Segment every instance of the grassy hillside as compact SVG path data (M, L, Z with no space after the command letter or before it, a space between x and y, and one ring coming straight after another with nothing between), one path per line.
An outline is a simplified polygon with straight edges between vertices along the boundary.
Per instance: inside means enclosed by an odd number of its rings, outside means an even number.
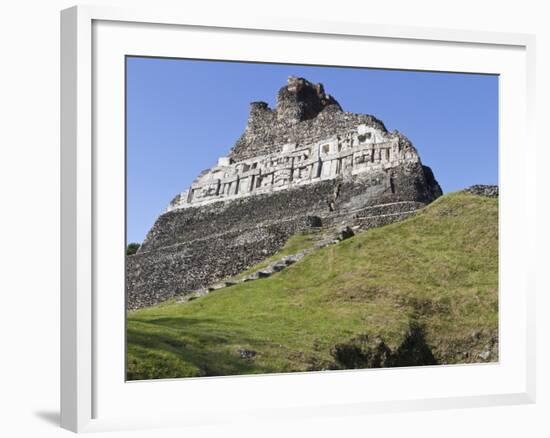
M185 303L170 302L128 314L128 379L136 379L243 374L348 368L498 361L498 200L457 192L440 198L417 215L402 222L367 231L342 242L310 253L299 262L269 278L240 284L214 292L204 297ZM282 253L291 253L311 244L311 239L299 235L290 241Z

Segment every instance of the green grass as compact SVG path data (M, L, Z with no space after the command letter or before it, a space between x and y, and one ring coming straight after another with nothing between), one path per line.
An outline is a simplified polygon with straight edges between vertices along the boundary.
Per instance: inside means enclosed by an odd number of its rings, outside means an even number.
M277 261L286 256L295 254L303 250L312 248L316 242L319 235L319 231L311 231L313 232L299 233L291 236L284 246L275 254L265 259L261 262L253 266L239 274L233 277L234 280L238 280L245 277L250 274L266 267L271 263Z
M438 363L480 362L479 353L490 348L498 329L498 200L458 192L443 196L415 216L402 222L367 231L342 242L310 253L299 262L270 278L244 283L214 292L202 298L179 304L172 302L129 313L127 329L128 351L128 379L138 379L285 372L342 368L334 353L336 344L357 345L357 339L380 339L392 351L401 351L413 327L420 327L424 343ZM274 260L313 244L314 235L299 235L292 238ZM243 349L256 351L254 358L242 358L238 352Z

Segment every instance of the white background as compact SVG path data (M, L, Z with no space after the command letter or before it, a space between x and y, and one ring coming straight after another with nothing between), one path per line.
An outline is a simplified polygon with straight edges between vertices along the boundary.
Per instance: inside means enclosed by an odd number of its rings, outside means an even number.
M338 38L326 36L281 35L263 32L257 33L195 30L176 26L163 27L97 22L94 39L95 107L94 132L96 217L94 271L96 362L95 412L99 420L131 416L141 419L151 418L153 413L185 412L183 423L192 419L195 423L206 409L210 418L225 416L235 419L240 411L256 418L285 404L294 415L311 416L318 405L367 402L377 400L428 399L442 397L512 393L525 391L524 355L517 353L525 350L524 336L526 323L524 307L526 263L530 258L516 256L527 251L528 238L515 231L531 220L526 209L517 207L526 203L525 190L528 180L526 164L533 151L516 154L516 145L525 139L524 76L525 55L521 50L425 42ZM182 379L164 384L158 382L124 383L124 314L120 311L124 306L124 257L120 249L124 244L124 125L124 57L125 53L185 58L238 59L315 64L362 65L409 69L421 67L430 70L499 72L500 106L500 211L500 265L499 312L500 323L499 365L374 370L342 373L315 373L242 378L238 377L209 380Z
M59 393L59 151L59 10L74 4L67 1L27 1L2 5L0 36L2 63L0 67L0 196L1 263L0 288L1 297L0 334L0 433L5 436L58 436L71 434L57 428ZM550 119L548 106L550 71L550 38L549 15L544 9L544 2L528 1L508 3L501 1L462 0L458 2L428 1L341 1L336 2L276 0L268 4L235 0L212 2L202 0L199 7L192 2L183 7L198 7L228 15L241 13L345 21L361 20L379 23L536 33L538 39L537 66L537 126L539 133L539 156L533 159L533 166L538 166L538 187L541 193L550 189L544 162L550 159L543 130ZM405 436L475 437L480 436L550 436L549 324L545 317L550 308L548 280L541 275L538 280L538 404L527 406L373 415L363 417L329 418L259 424L252 423L174 430L111 433L107 436L266 436ZM538 272L546 273L549 260L546 250L549 236L541 221L538 260ZM94 2L100 4L152 6L152 2L134 1ZM160 7L182 6L182 1L158 1L154 3ZM539 202L539 217L547 216L543 204Z

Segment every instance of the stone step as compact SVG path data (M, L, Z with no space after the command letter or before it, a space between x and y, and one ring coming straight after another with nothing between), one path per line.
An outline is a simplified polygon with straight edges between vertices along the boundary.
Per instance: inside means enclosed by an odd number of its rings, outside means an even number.
M259 276L257 272L254 273L249 275L242 280L244 282L246 282L256 280L260 277Z
M189 298L182 297L180 302L190 301L191 300L205 295L210 292L228 287L234 286L239 283L244 283L264 278L271 277L274 273L279 272L302 259L305 255L316 249L323 248L326 246L338 243L340 240L331 235L330 237L326 237L318 241L313 248L303 250L291 255L285 256L278 260L270 264L264 268L250 274L238 281L228 280L216 283L196 292L188 297ZM353 235L350 227L343 227L347 229L340 228L340 233Z
M179 296L176 297L176 303L183 303L191 301L206 295L210 292L207 288L201 288L197 290L187 294L183 294Z
M279 272L286 268L287 267L286 263L282 262L277 262L277 263L270 265L271 269L275 272Z

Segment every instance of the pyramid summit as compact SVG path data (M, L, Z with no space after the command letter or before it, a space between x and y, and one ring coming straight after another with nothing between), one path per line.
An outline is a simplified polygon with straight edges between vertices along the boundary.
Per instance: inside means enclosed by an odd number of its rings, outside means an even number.
M359 120L354 120L353 113L345 113L336 99L326 93L322 84L313 84L305 79L290 76L286 85L279 90L275 109L270 109L266 102L252 102L246 130L230 151L229 156L236 161L260 154L274 152L285 143L295 143L299 145L321 140L340 133L345 133L352 125L361 123ZM385 130L384 124L371 116L361 115L361 119L363 123Z
M136 255L127 257L127 284L128 308L133 309L157 303L177 295L184 295L241 272L278 251L293 234L314 229L332 230L344 224L357 230L380 226L406 218L441 195L441 190L430 168L422 164L417 150L405 136L397 132L388 132L383 123L372 115L345 112L335 98L326 93L322 84L314 84L303 78L289 77L287 84L278 90L276 107L272 109L264 102L251 102L247 126L235 145L210 168L200 174L189 187L174 198L165 212L159 216Z
M288 84L278 91L276 109L270 109L266 102L252 102L246 130L227 155L219 158L216 166L200 175L189 189L176 197L167 210L181 208L275 191L288 189L329 179L348 178L356 175L369 174L378 169L388 171L406 163L420 163L417 151L405 137L397 133L388 133L383 123L373 116L344 112L338 102L325 92L322 84L314 84L303 78L289 77ZM426 189L439 190L434 186Z

